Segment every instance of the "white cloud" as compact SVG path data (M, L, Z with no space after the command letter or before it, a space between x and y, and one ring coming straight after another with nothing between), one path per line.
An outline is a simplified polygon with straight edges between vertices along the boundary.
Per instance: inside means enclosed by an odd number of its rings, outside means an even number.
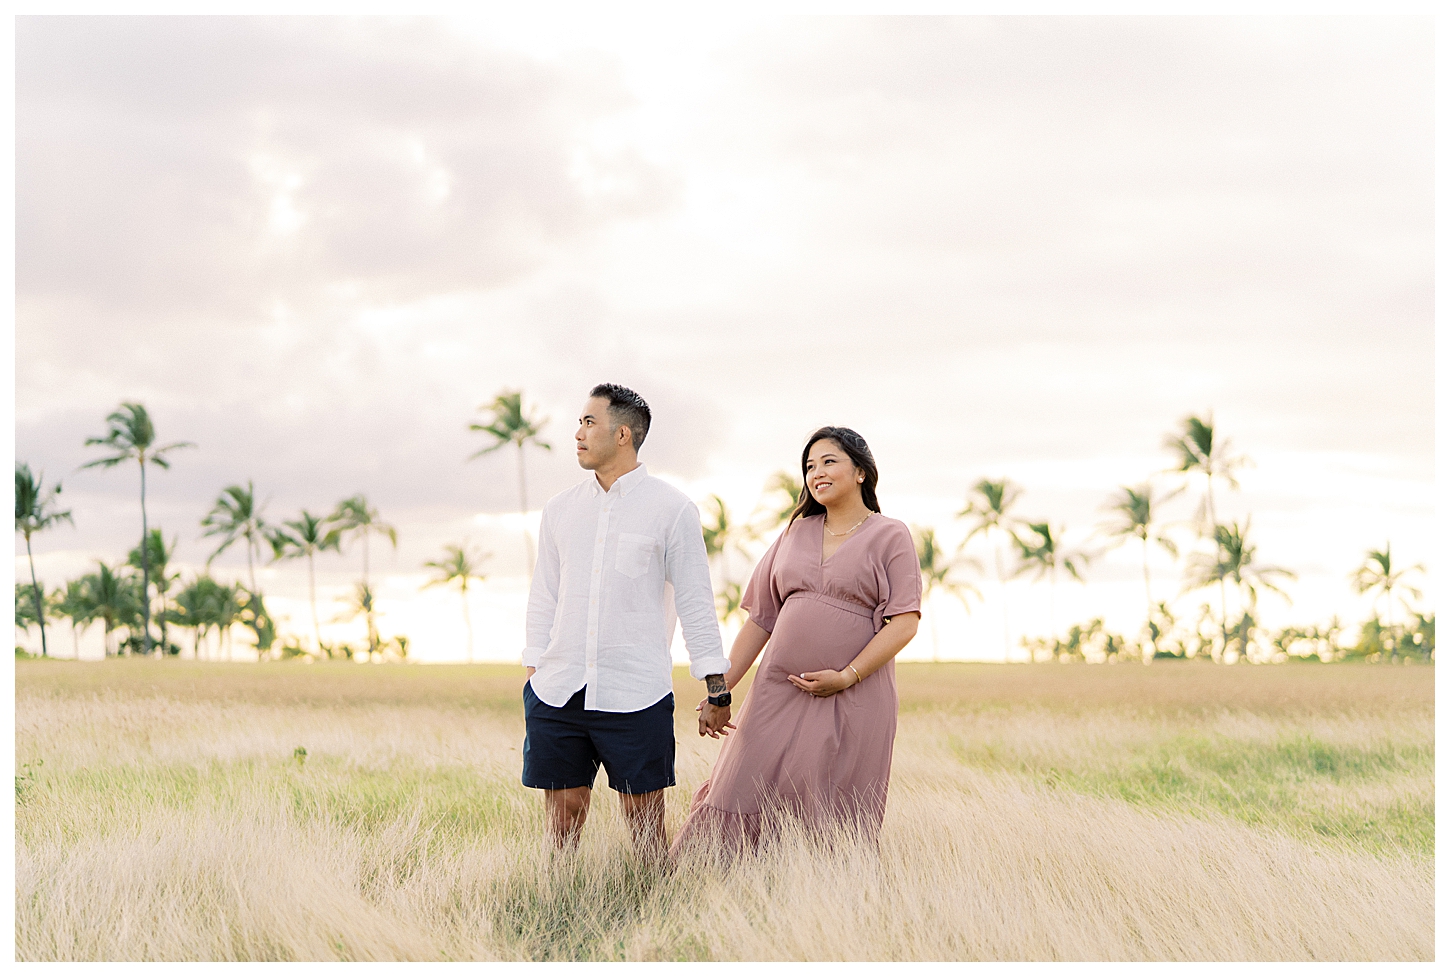
M1104 18L726 18L709 32L693 21L588 20L564 27L524 16L466 22L224 18L22 18L17 25L17 453L53 472L71 471L90 456L79 446L121 398L145 401L165 438L200 444L153 488L168 529L194 525L223 485L250 478L287 514L363 491L403 526L402 573L469 528L472 517L516 507L512 457L464 461L479 445L465 426L500 388L521 386L547 416L555 451L530 457L532 505L582 476L567 447L583 392L604 378L636 386L657 409L644 461L746 511L768 472L794 465L802 437L821 423L850 423L869 437L883 465L883 492L918 518L946 520L976 477L1007 474L1027 485L1033 510L1087 530L1107 492L1162 467L1161 437L1187 413L1208 410L1260 466L1241 496L1275 561L1329 569L1385 535L1424 535L1432 510L1433 34L1428 20ZM133 486L117 473L66 476L86 510L85 545L116 552L128 537ZM499 575L517 571L503 525L487 530ZM1330 546L1305 515L1344 527ZM40 548L84 550L58 535Z

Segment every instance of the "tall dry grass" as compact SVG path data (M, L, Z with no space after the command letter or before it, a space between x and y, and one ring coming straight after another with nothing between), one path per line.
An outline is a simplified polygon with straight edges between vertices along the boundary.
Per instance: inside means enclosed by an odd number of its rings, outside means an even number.
M416 669L373 669L366 694L335 696L323 670L148 672L170 663L118 663L107 691L44 663L17 676L16 941L20 960L641 959L1263 959L1433 959L1433 861L1419 834L1372 844L1344 825L1383 817L1396 803L1433 826L1432 729L1425 710L1345 710L1339 707L1160 709L1125 701L1087 706L967 702L945 682L927 695L903 680L903 712L887 818L878 852L850 840L792 836L727 868L688 862L666 875L636 864L610 792L600 791L579 852L560 858L540 844L539 797L518 785L517 675L479 671L472 692L427 693ZM686 732L693 702L679 695L680 788L669 792L668 823L679 826L690 788L706 775L719 745ZM1265 785L1331 817L1319 824L1281 797L1267 818L1236 808L1215 764L1223 756L1251 798ZM1137 762L1147 753L1179 771L1176 777L1149 776Z

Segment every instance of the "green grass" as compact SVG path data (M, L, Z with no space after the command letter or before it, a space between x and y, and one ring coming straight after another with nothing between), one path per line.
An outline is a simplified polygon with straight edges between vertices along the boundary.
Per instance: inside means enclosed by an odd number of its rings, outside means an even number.
M64 771L33 766L17 776L17 806L32 811L47 807L56 812L66 806L104 810L115 797L162 804L171 809L200 812L232 809L236 798L268 797L289 808L300 822L321 822L372 831L401 819L415 819L422 825L443 824L462 841L474 841L516 830L521 798L510 784L467 767L421 766L402 761L382 767L361 767L332 758L309 759L303 767L289 758L269 762L250 759L229 762L158 764L75 768ZM130 830L130 825L116 825L116 830Z
M1377 853L1405 852L1431 858L1434 850L1434 807L1432 790L1386 797L1380 802L1363 797L1373 785L1418 780L1427 786L1433 784L1434 743L1385 741L1362 745L1330 743L1302 731L1261 742L1185 729L1153 741L1097 746L1088 756L1027 752L1002 742L974 742L953 735L951 749L960 761L974 768L1018 773L1053 787L1120 799L1134 804L1192 814L1216 812L1250 825L1271 827L1300 836L1347 844Z

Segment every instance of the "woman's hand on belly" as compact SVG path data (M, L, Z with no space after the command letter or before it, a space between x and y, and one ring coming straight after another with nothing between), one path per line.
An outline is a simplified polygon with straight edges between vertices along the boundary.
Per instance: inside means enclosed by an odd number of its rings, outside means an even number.
M829 669L802 673L801 675L788 674L787 679L798 688L817 697L828 697L849 688L857 681L855 675L849 669L843 672Z

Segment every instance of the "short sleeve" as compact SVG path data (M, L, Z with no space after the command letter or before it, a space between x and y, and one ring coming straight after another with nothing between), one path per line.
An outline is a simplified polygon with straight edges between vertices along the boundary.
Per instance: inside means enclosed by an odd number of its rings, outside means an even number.
M879 632L884 624L884 619L901 613L914 612L920 613L922 588L920 564L910 532L903 523L897 522L884 541L879 555L880 561L875 569L878 579L880 597L873 616L874 629Z
M783 600L774 582L774 564L783 541L789 531L789 527L786 532L781 533L768 549L757 565L741 599L741 605L749 614L749 619L768 633L773 631Z

